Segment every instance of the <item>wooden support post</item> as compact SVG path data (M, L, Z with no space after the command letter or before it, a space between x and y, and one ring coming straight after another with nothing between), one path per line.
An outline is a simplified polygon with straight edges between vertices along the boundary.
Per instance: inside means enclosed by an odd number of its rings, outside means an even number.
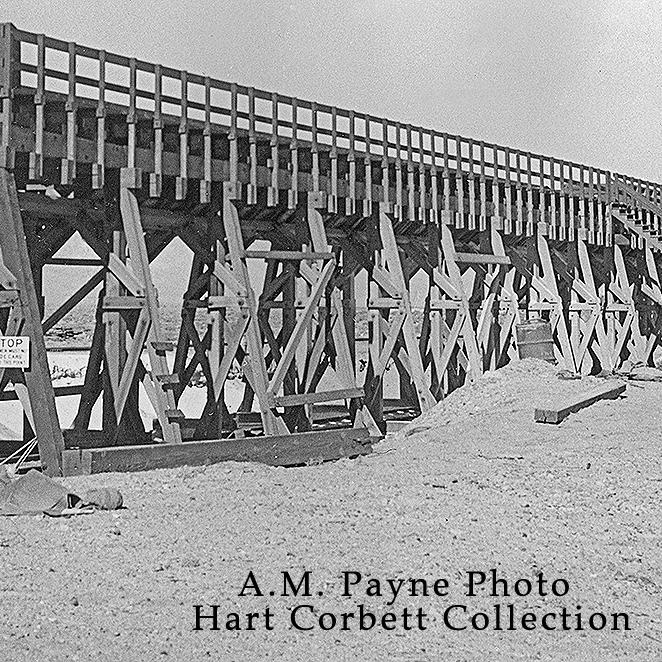
M502 220L500 210L500 189L498 175L499 168L498 165L498 146L492 146L493 158L492 194L493 209L491 222L493 227L502 227Z
M165 443L182 443L173 392L158 381L157 376L170 374L165 355L166 342L161 328L157 292L151 278L150 265L135 190L140 188L142 176L138 169L125 168L120 171L120 211L127 245L131 260L131 270L140 287L133 296L144 296L144 308L140 312L131 350L120 383L120 390L116 398L116 407L120 404L123 393L123 385L132 379L145 343L149 357L150 369L144 375L143 384L157 416Z
M100 372L103 363L105 338L103 319L103 293L99 294L95 319L95 326L82 389L77 413L73 423L74 430L83 431L88 429L93 407L102 390L102 378Z
M295 209L298 203L299 169L298 132L298 100L294 98L291 105L292 113L292 136L290 140L290 185L288 191L288 209Z
M465 227L464 189L463 180L462 147L462 143L461 139L458 135L455 140L456 150L456 179L456 197L457 213L454 226L460 229Z
M532 155L529 151L526 156L526 162L527 184L526 188L527 202L527 210L526 233L527 236L534 236L536 230L536 226L534 216L533 185Z
M585 170L583 165L579 165L579 184L578 207L577 211L579 224L579 228L578 237L583 240L588 240L588 229L587 225L588 209L588 204L585 195L586 186L585 185Z
M382 201L390 210L390 189L389 166L388 153L389 155L388 136L388 124L385 118L382 122L382 158L381 162L382 176Z
M366 154L364 160L364 170L365 188L363 204L363 216L367 218L370 215L372 207L372 160L370 156L372 152L371 133L371 125L370 118L367 114L365 117L365 143Z
M537 189L538 195L538 208L537 223L538 225L543 224L544 231L549 235L546 207L546 193L545 184L544 161L542 157L538 157L539 169L539 180Z
M424 149L424 134L422 130L418 130L419 150L418 154L419 164L418 168L419 172L418 182L419 182L418 212L416 216L417 220L422 223L428 223L427 210L428 198L426 182L426 173Z
M65 108L67 118L66 123L66 155L61 162L61 185L71 185L76 175L76 102L76 44L71 42L68 45L69 64L68 69L68 93Z
M476 197L475 184L474 161L474 144L472 140L468 140L469 156L469 173L467 179L469 199L468 228L470 230L476 229Z
M559 199L560 203L559 218L559 223L558 240L565 240L567 236L567 223L566 208L567 196L565 190L564 171L565 165L563 161L559 161Z
M274 93L271 97L272 107L272 126L270 142L271 150L271 155L269 164L270 170L270 184L267 190L267 205L271 207L278 204L279 192L279 142L278 129L279 123L278 110L279 106L278 95Z
M36 414L31 422L37 439L42 468L48 476L61 476L61 458L64 445L57 414L41 323L41 318L32 274L23 224L13 174L4 167L0 167L0 273L6 276L2 285L6 290L15 290L20 298L16 303L20 306L14 313L18 323L15 335L25 334L31 337L31 366L22 373L30 410Z
M155 65L154 76L155 80L154 103L155 106L153 119L154 133L154 170L149 175L150 188L149 193L151 197L160 197L162 190L163 166L163 130L162 107L162 70L160 65Z
M542 311L548 310L550 323L557 339L558 359L561 365L572 372L576 370L572 348L565 318L563 302L559 292L557 280L547 240L541 228L538 228L537 237L537 248L540 265L533 265L533 276L531 282L532 297L529 306L530 312L535 316L540 316Z
M320 185L319 149L318 142L318 111L316 102L311 102L311 161L312 159L311 170L313 191L317 192L321 190Z
M338 288L333 288L330 295L331 333L336 354L335 373L337 381L348 394L355 392L359 386L355 372L354 334L354 318L355 310L353 278L347 282L343 296ZM313 250L320 253L329 248L322 216L319 210L323 207L323 196L313 194L308 197L307 217ZM378 428L368 408L357 399L350 409L355 410L353 427L368 427L373 433L378 434ZM318 282L324 280L326 268L318 264L316 268Z
M407 150L407 220L414 222L416 219L415 194L414 172L414 168L412 142L412 128L410 124L407 124L406 128Z
M255 89L251 87L248 93L248 102L249 124L248 136L249 144L249 182L247 192L247 200L248 204L257 204L258 190L258 165L257 144L256 123L255 100Z
M96 130L96 150L95 161L92 165L92 188L98 190L103 189L105 181L105 170L106 118L105 91L106 83L105 79L106 71L106 51L99 51L99 71L98 100L96 110L97 125Z
M211 80L207 75L204 79L205 99L203 138L203 178L200 182L200 204L208 204L211 202L212 176L212 137L211 114Z
M487 193L485 167L485 145L484 141L480 141L480 179L479 183L480 197L480 209L479 230L483 231L487 229L487 221L488 217L487 210Z
M554 240L558 238L558 233L557 208L556 204L557 196L556 179L555 168L556 166L554 158L549 160L550 174L550 187L549 192L550 200L549 223L549 237Z
M345 216L353 216L356 212L356 201L357 197L356 182L356 165L355 144L356 140L355 133L355 112L350 110L348 114L349 124L349 146L347 155L348 169L348 181L347 194L345 200Z
M595 172L593 168L589 166L588 171L589 182L588 183L588 198L585 199L585 203L588 207L588 242L591 244L595 243L596 237L595 199L595 187L594 182Z
M377 375L382 375L395 347L400 331L402 331L404 344L409 364L408 371L415 387L419 405L421 411L426 411L434 405L435 400L430 392L425 373L415 330L408 286L405 279L391 218L382 206L379 219L380 235L386 260L387 269L382 282L384 286L388 280L392 296L398 300L398 312L389 332L389 336L379 358L379 370L375 369Z
M29 171L28 176L30 180L38 180L42 178L43 174L43 156L44 152L45 104L45 38L43 34L37 35L37 82L34 100L35 108L35 149L29 154Z
M431 200L430 221L434 226L438 225L440 221L439 214L439 199L438 176L437 159L436 142L437 134L431 130L430 134L431 152L431 165L430 169L431 189Z
M230 182L235 183L239 183L239 157L238 134L238 88L236 83L231 83L230 88L231 101L230 104L230 129L228 134L229 148L229 174Z
M521 235L524 233L524 205L522 189L523 189L523 184L521 164L522 156L520 152L516 152L516 201L517 209L516 230L516 234Z
M262 340L258 320L258 304L250 282L249 272L246 263L245 250L236 202L239 198L237 183L227 182L224 186L223 211L223 222L228 244L228 255L231 265L231 271L216 262L214 274L233 288L239 307L245 312L247 343L244 365L244 373L257 397L265 434L286 434L288 431L283 419L274 415L268 393L270 386L262 346Z
M8 167L6 151L11 144L10 140L12 124L14 99L13 90L20 86L20 70L18 66L21 58L20 43L16 36L16 28L10 23L1 23L0 28L0 97L1 101L0 110L0 145L3 151L1 167Z
M504 225L504 233L508 234L512 233L513 222L512 213L512 192L511 169L510 160L511 162L511 154L509 149L504 150L505 160L505 181L504 188L505 198L504 205L505 203Z
M567 240L571 242L575 241L576 217L577 215L575 194L572 188L574 183L573 178L573 165L570 161L568 164L570 190L568 200L568 217L567 236Z
M132 168L136 168L137 128L136 101L136 89L137 79L136 58L130 58L129 63L129 105L126 119L127 123L127 167Z
M448 147L448 135L444 132L442 135L442 145L443 168L442 172L443 184L443 199L442 222L444 224L452 224L451 202L450 177Z
M175 183L175 196L176 200L183 200L187 197L188 177L188 132L189 128L188 117L188 77L187 72L183 71L180 74L180 120L178 129L179 135L179 174L176 178Z
M401 141L401 124L396 122L395 125L395 148L396 152L395 161L395 205L393 211L394 218L398 220L402 220L403 194L402 167L402 157L401 152L402 148Z
M118 309L106 309L106 302L110 299L117 299L122 293L121 281L115 275L113 270L107 270L104 290L103 313L105 348L105 381L103 393L103 429L109 444L116 443L117 434L119 430L124 407L124 402L119 411L116 405L116 397L119 392L121 377L123 373L126 361L126 325ZM124 264L126 257L126 242L120 230L110 229L110 236L112 260ZM123 436L129 436L126 432Z
M331 147L329 152L330 164L330 168L327 202L327 210L331 213L338 213L338 158L337 119L337 109L332 106L331 113Z

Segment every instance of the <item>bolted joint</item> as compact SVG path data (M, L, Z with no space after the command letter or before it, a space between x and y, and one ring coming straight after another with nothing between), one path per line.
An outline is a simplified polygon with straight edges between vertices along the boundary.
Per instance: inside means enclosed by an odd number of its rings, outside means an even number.
M0 167L10 171L13 171L15 164L15 153L14 149L8 146L3 146L5 147L0 148Z
M175 200L183 200L187 197L188 183L188 179L185 177L177 176L175 180Z
M92 188L96 190L103 188L104 184L104 167L102 163L92 163Z
M502 231L504 228L503 220L500 216L493 215L491 218L491 225L492 229Z
M327 196L326 192L320 191L308 193L308 204L314 208L325 208L327 200L326 201Z
M200 187L199 191L200 197L200 204L209 204L211 201L211 181L202 180L200 183Z
M140 189L142 186L142 170L139 168L122 167L120 173L120 186L130 189Z
M29 179L33 181L41 179L43 175L43 162L42 155L33 151L29 153Z
M238 182L224 182L223 187L223 193L226 198L230 200L241 200L241 184Z
M63 158L61 161L61 179L60 183L63 185L72 185L76 175L76 163L74 160Z
M149 173L149 195L153 198L160 197L162 192L162 175L155 173Z

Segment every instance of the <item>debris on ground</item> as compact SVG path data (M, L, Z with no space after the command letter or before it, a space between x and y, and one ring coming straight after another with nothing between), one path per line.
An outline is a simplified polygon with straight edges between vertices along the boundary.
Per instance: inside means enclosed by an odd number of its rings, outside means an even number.
M100 488L88 490L82 497L72 492L55 480L33 469L22 475L16 476L4 465L0 467L0 516L9 516L43 514L51 516L66 516L93 512L94 509L115 510L121 507L123 502L121 493L113 488Z
M102 510L116 510L122 507L123 503L123 498L121 494L117 489L105 487L106 488L96 488L88 490L83 494L82 499L84 505L90 505Z
M662 372L659 368L641 365L643 366L637 366L631 369L627 374L627 378L634 381L649 381L662 382Z

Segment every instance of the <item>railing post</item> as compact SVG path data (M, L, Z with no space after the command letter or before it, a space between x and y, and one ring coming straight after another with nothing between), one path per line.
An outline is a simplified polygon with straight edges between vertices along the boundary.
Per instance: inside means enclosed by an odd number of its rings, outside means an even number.
M0 27L0 101L1 105L0 116L0 144L6 149L10 143L11 112L12 90L20 85L20 72L17 66L20 62L20 44L15 35L16 28L10 23L2 23Z

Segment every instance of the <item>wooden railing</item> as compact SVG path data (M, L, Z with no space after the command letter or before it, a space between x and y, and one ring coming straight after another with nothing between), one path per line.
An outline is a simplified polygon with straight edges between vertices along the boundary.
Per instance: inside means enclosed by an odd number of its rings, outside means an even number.
M214 174L212 167L212 137L222 132L229 141L230 179L237 179L240 160L237 138L248 138L248 155L241 158L248 165L250 184L257 187L257 143L268 139L270 146L271 197L277 194L282 150L289 148L288 168L294 190L303 167L298 156L304 148L311 154L304 168L312 175L313 189L319 189L323 154L331 199L338 197L338 179L345 180L346 197L356 201L357 182L380 182L385 200L400 208L408 207L411 219L433 213L468 208L470 225L494 212L493 200L516 213L504 213L504 231L522 233L538 211L538 218L564 228L559 238L573 238L575 224L600 241L612 233L607 208L612 199L610 182L619 179L657 203L662 197L661 184L623 176L595 167L403 123L204 76L17 29L12 24L2 24L0 35L4 66L0 73L0 97L29 93L34 98L35 142L30 171L38 173L44 153L45 103L53 94L65 100L66 158L62 161L63 181L72 180L76 166L76 114L80 107L95 107L97 149L92 173L97 187L102 184L108 116L123 112L127 126L127 166L135 165L138 122L149 118L153 125L153 194L158 194L163 169L164 127L176 124L179 135L178 197L185 195L191 134L202 135L202 167L201 198L208 196ZM363 198L370 202L373 186L365 186ZM4 133L11 120L4 117Z

